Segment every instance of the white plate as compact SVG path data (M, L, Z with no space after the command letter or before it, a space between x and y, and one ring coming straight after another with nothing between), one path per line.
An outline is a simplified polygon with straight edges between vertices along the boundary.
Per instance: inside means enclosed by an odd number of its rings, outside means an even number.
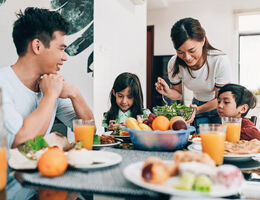
M37 167L37 160L31 160L27 158L22 154L21 154L17 148L13 149L9 149L10 157L10 159L8 161L8 165L12 168L18 170L29 170L36 169Z
M225 162L226 161L234 161L238 162L243 161L248 161L252 159L252 157L257 156L259 156L260 155L259 153L257 154L241 154L237 155L239 154L229 155L224 155ZM202 151L202 147L201 144L192 144L187 147L189 151L190 150L200 152Z
M75 168L83 170L97 169L115 165L120 163L122 161L122 157L118 154L112 152L100 151L90 151L91 153L91 157L93 157L93 162L99 164L95 164L81 165L80 166L69 163L69 165ZM22 154L21 154L17 148L15 149L11 149L9 150L10 154L10 158L8 161L9 166L14 169L19 170L29 170L36 169L37 167L37 160L31 160L27 158Z
M118 164L122 161L122 156L116 153L104 151L90 151L93 158L93 162L96 163L100 163L98 164L77 165L74 165L70 164L70 166L71 166L78 169L85 170L96 169L103 168L111 166Z
M174 188L173 186L178 182L179 177L177 176L169 178L166 182L160 185L151 184L143 181L141 175L143 162L138 162L130 165L125 168L123 172L124 176L131 182L139 186L150 190L167 194L172 195L182 196L194 198L195 197L221 197L230 196L238 193L239 192L239 188L228 188L223 185L217 184L212 185L212 187L211 192L207 193L205 193L194 191L179 190ZM163 161L166 162L174 162L172 161Z
M104 147L110 147L115 146L121 143L120 141L115 142L117 143L105 144L101 144L93 145L93 149L98 149Z

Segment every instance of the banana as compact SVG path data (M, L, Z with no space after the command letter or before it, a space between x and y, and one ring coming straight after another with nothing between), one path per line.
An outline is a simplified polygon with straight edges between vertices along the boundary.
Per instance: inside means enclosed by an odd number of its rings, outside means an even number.
M141 130L147 130L152 131L151 127L146 124L142 123L140 123L138 124Z
M138 123L136 119L132 117L129 117L125 122L127 127L131 129L141 130L141 129L138 125Z

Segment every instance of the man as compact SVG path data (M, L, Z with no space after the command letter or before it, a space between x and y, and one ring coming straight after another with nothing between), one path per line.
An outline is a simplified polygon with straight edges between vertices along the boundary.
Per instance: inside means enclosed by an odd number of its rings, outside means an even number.
M67 126L72 128L72 120L76 118L89 119L93 119L93 114L78 89L74 86L66 82L62 76L57 73L67 57L64 51L66 47L64 42L65 36L69 30L69 24L59 13L45 9L34 8L30 7L23 12L19 12L17 21L15 21L13 29L13 40L19 57L16 63L11 66L0 68L0 86L4 91L4 110L7 133L8 146L13 148L24 142L37 136L43 136L49 133L54 122L55 116Z

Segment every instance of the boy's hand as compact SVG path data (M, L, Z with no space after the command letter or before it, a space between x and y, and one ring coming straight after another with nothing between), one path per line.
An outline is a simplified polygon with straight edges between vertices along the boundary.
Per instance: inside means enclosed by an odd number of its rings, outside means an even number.
M63 81L63 87L59 97L62 98L70 98L75 97L77 92L79 92L78 89L79 88L77 88L73 85L65 81Z

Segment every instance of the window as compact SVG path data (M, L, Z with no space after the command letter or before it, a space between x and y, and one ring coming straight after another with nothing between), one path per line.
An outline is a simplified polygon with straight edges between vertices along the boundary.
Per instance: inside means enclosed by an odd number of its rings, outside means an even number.
M244 86L251 90L255 90L260 87L260 22L260 13L258 14L242 15L238 17L239 44L239 83Z

